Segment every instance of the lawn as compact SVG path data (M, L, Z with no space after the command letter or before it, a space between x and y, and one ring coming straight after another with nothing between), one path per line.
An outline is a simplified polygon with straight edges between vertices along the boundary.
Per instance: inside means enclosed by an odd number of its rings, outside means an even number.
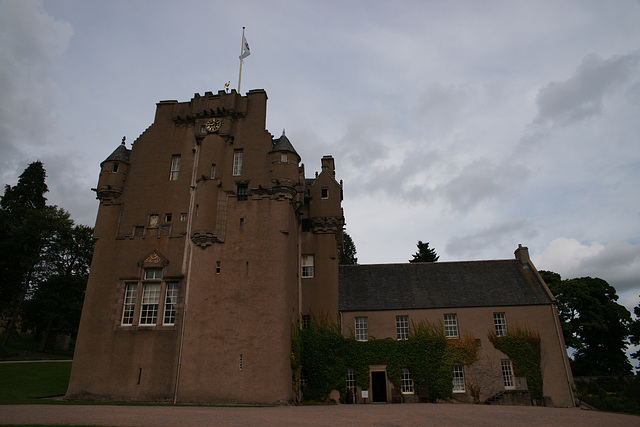
M47 403L47 400L42 398L65 395L71 370L71 361L66 362L44 362L22 363L0 363L0 405L7 404L26 404Z

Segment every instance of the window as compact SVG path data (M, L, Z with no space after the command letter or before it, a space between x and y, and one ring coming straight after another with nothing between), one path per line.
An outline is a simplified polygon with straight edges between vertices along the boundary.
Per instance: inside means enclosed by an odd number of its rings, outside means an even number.
M145 272L144 279L147 280L160 280L162 277L162 270L160 269L146 269Z
M242 168L243 154L242 150L236 150L235 152L234 150L233 171L233 176L240 176L242 172Z
M176 316L176 307L178 292L178 287L177 283L169 283L166 288L165 299L164 313L163 322L164 325L171 325L175 324Z
M244 218L240 218L239 229L241 231L245 230L244 229Z
M137 237L143 237L145 228L144 226L135 226L134 229L134 236Z
M347 390L351 390L352 392L355 390L356 386L356 380L355 369L353 368L347 368L346 381L346 386Z
M159 223L159 215L155 214L151 214L150 216L149 214L149 227L158 227Z
M396 320L397 340L405 340L409 338L409 323L408 316L396 316Z
M246 184L238 184L237 187L237 200L240 201L246 201L248 198L248 185Z
M221 263L220 261L216 261L216 274L220 274L221 270Z
M210 177L211 179L215 179L216 166L217 165L213 164L211 166L211 172Z
M281 163L287 163L288 159L288 157L287 153L281 153Z
M311 320L311 319L310 315L303 315L302 318L302 328L305 329L305 330L310 328Z
M444 322L445 336L448 338L458 338L458 334L457 315L455 314L444 314Z
M355 334L356 340L361 341L368 341L368 317L355 317Z
M174 155L172 158L171 166L170 179L172 181L176 181L178 178L180 167L180 155Z
M453 365L453 393L461 393L465 392L465 386L463 366L461 365Z
M403 368L402 372L401 383L401 391L403 394L407 394L414 393L414 387L412 378L410 373L408 369L407 368Z
M512 367L510 360L502 360L501 365L503 380L505 389L515 389L515 385Z
M167 213L166 215L165 213L165 222L167 222L167 223L172 221L172 215L171 213Z
M302 278L310 278L314 277L314 255L303 255L302 258Z
M505 313L493 313L493 314L495 329L496 336L503 336L507 335L507 327Z
M187 213L181 213L180 219L182 222L186 222L188 217L187 218Z
M135 305L137 293L137 283L131 283L126 285L125 291L123 312L122 321L122 325L132 325L134 316Z
M149 284L144 284L141 303L140 318L140 325L155 325L157 321L159 300L160 298L160 284L155 284L151 283Z
M118 163L114 163L113 166L112 171L113 173L117 173L119 168L119 164Z
M329 189L327 188L321 188L321 198L323 199L327 199L329 196Z

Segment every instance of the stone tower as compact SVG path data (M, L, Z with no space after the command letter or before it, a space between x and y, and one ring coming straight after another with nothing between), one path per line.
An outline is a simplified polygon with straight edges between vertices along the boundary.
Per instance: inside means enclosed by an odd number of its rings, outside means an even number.
M154 122L128 150L123 142L102 164L96 192L100 203L94 234L96 241L67 397L106 400L200 402L271 403L293 399L290 358L292 328L305 316L338 318L338 262L344 222L341 205L342 185L336 181L333 157L322 157L322 171L313 179L306 179L300 157L285 134L275 140L265 127L267 98L265 90L252 90L244 97L234 91L197 94L189 102L163 101L158 103Z

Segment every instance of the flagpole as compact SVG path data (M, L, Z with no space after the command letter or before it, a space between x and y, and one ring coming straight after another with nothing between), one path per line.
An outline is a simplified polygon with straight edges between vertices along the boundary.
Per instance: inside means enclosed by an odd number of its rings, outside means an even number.
M243 27L242 39L241 42L240 61L239 73L238 84L238 93L241 94L241 78L242 70L243 60L242 56L244 47L244 37L245 27Z

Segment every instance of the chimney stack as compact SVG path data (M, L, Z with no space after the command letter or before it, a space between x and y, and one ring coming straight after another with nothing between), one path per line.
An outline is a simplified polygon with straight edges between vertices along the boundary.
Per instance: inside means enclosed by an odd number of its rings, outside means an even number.
M529 252L527 247L523 247L520 243L518 247L514 253L516 258L520 263L524 265L528 265L529 261L530 261Z

